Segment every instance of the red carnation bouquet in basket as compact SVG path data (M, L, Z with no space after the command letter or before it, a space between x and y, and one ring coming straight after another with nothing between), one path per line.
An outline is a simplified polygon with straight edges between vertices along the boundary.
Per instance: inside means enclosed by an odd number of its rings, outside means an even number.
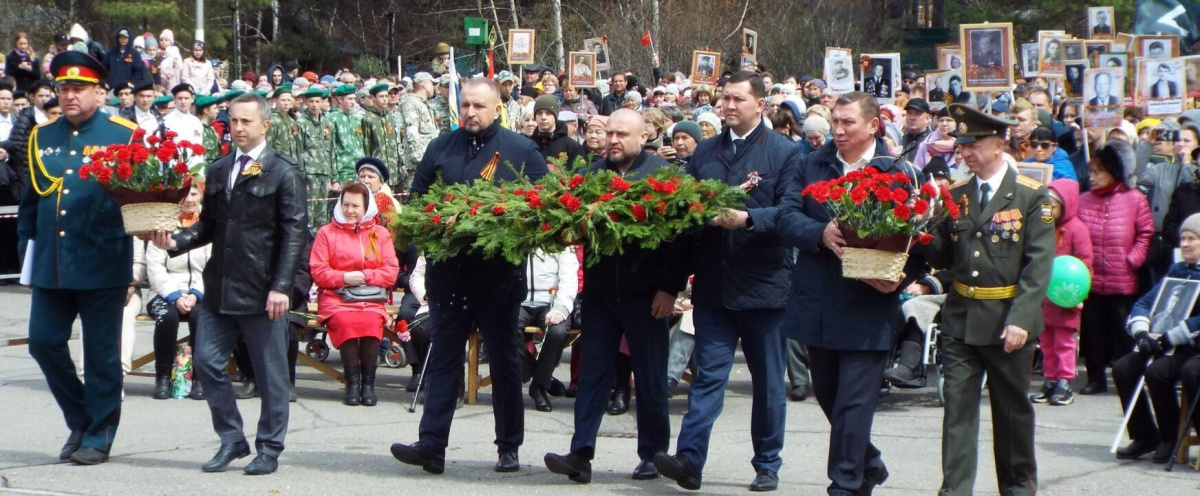
M203 156L206 151L202 145L183 141L175 141L176 133L167 130L161 139L157 134L147 137L144 129L140 128L134 131L132 143L125 145L111 145L84 158L84 165L77 171L81 179L98 181L121 208L126 233L131 236L145 234L155 230L174 231L181 208L179 202L187 195L196 172L188 164L194 157Z
M931 228L944 218L958 219L960 209L953 202L948 190L931 182L919 185L913 184L912 178L904 172L884 173L873 167L867 167L838 178L808 185L802 193L827 207L836 221L847 244L842 257L843 275L849 278L901 281L908 252L914 242L928 245L932 240Z

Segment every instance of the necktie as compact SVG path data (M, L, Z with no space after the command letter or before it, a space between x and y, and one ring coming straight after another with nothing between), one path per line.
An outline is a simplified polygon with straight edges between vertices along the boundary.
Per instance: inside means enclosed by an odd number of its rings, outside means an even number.
M979 188L980 194L979 208L981 212L986 208L989 200L990 185L987 183L982 183Z
M745 140L739 138L732 141L733 148L733 152L736 154L739 148L744 144Z
M231 189L236 182L238 177L242 174L246 165L250 162L251 157L248 155L243 155L237 159L237 171L231 179L230 185Z

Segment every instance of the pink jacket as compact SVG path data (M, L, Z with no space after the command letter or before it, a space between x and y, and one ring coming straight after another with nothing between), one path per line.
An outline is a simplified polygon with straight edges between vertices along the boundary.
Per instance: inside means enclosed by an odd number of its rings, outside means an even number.
M377 313L389 319L384 302L362 303L345 303L335 291L345 286L343 276L347 272L360 271L364 273L367 285L391 288L397 279L399 271L399 264L389 232L372 217L355 225L335 220L320 228L315 238L310 258L311 273L318 290L318 319L323 322L339 311L367 311Z
M1063 202L1063 214L1056 223L1056 255L1070 255L1079 259L1094 273L1093 247L1088 228L1077 216L1080 202L1079 186L1076 181L1064 178L1052 182L1049 187ZM1080 310L1059 307L1047 299L1044 303L1043 310L1046 327L1059 327L1077 330L1080 324Z
M1106 192L1090 191L1081 197L1078 215L1088 229L1093 247L1094 260L1091 293L1104 295L1132 295L1137 293L1137 270L1146 260L1152 237L1155 231L1148 201L1142 193L1120 184L1116 188Z

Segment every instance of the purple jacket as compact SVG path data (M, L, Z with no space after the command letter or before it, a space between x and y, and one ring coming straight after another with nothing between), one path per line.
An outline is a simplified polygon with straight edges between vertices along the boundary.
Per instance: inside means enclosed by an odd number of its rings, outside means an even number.
M1091 293L1103 295L1132 295L1137 293L1137 269L1145 262L1155 229L1148 201L1144 195L1121 184L1114 189L1103 191L1092 190L1081 196L1078 215L1089 231L1093 247L1094 260Z

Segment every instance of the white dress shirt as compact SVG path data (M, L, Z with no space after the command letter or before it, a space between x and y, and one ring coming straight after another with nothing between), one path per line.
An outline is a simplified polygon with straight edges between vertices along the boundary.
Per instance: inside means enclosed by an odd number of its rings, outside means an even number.
M848 162L839 150L836 157L843 165L843 176L847 173L865 168L875 156L875 143L873 143L864 154L856 161L852 163Z
M1007 163L1002 167L990 179L984 180L978 176L976 176L977 185L976 200L977 202L981 200L978 196L978 188L984 183L989 184L988 199L989 204L994 199L1008 171L1009 168Z

